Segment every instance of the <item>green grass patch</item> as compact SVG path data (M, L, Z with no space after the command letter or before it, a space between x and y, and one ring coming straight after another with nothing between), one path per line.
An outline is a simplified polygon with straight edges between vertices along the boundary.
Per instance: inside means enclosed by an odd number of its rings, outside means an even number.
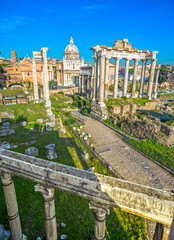
M107 107L108 107L112 105L116 105L121 106L131 104L135 104L145 106L145 103L153 101L148 99L149 98L141 98L143 99L137 98L130 98L122 97L120 98L115 99L111 99L105 100L105 103Z

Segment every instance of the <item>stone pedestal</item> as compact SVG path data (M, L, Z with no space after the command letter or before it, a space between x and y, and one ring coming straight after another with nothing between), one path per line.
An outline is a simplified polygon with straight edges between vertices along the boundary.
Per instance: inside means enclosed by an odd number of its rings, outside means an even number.
M46 149L46 157L50 160L57 158L57 154L55 152L55 144L50 144L45 147Z
M107 118L107 113L106 106L104 102L103 103L99 103L91 102L91 112L90 114L95 117L99 119L100 120L106 120Z
M93 235L92 240L104 240L105 238L105 229L106 217L109 213L109 208L106 206L100 205L96 203L92 202L89 203L89 208L94 210L95 220L94 227L94 231Z

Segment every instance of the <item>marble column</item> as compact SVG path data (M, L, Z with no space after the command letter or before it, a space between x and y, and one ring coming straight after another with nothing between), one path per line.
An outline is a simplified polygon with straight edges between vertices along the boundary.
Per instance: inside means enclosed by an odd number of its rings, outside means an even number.
M90 79L88 75L87 78L87 97L90 98Z
M23 240L27 239L25 235L22 234L20 219L18 210L18 206L17 202L15 189L13 179L11 174L5 173L1 173L1 179L3 186L3 188L5 199L7 210L10 226L12 236L13 240Z
M146 68L146 64L147 60L145 59L140 60L142 61L141 77L140 87L139 94L139 98L142 98L143 96L143 91L145 76Z
M114 81L114 87L113 98L116 99L117 98L118 90L118 84L119 70L119 64L120 58L115 58L115 66Z
M98 60L99 62L99 58L97 61L96 70L96 100L98 100L99 96L99 64Z
M107 99L108 98L107 94L108 96L108 83L109 69L109 59L107 56L105 59L105 73L104 88L104 99Z
M45 218L45 223L46 235L46 239L49 240L57 240L57 234L56 217L55 211L54 194L54 188L51 188L43 186L39 184L38 184L36 185L35 186L35 191L37 192L41 192L42 195L44 199Z
M131 97L134 98L135 98L136 85L137 77L138 63L138 59L134 59L134 68L133 79L132 86Z
M81 75L79 75L79 93L80 95L82 91L81 87L82 88Z
M34 103L38 103L39 101L38 86L37 76L36 63L34 56L32 59L32 67L33 81L34 95Z
M44 47L40 49L42 50L41 51L43 60L43 82L44 94L44 98L46 103L49 102L50 102L49 95L49 85L48 70L47 57L47 53L46 53L48 50L48 48Z
M156 73L156 76L154 90L154 99L158 98L157 97L157 90L158 82L159 74L160 70L158 69Z
M99 87L99 103L100 105L104 105L104 81L105 65L105 56L101 56L100 61L100 72Z
M94 210L95 220L94 227L94 231L93 235L92 240L104 240L105 236L105 230L106 218L109 213L109 208L107 206L96 204L98 203L90 202L89 204L89 208Z
M127 91L128 83L129 69L129 61L131 60L126 58L125 61L125 74L124 81L123 92L123 96L126 96L127 98Z
M149 80L148 87L147 95L150 100L152 96L152 90L154 77L156 64L156 59L152 59L151 62L151 67Z
M93 92L92 101L95 102L96 100L96 96L97 96L96 92L97 80L97 74L98 62L98 58L97 57L93 57L94 59L94 71L93 86Z
M82 83L81 82L82 90L83 91L81 91L83 95L85 93L84 86L84 75L81 75L81 79Z

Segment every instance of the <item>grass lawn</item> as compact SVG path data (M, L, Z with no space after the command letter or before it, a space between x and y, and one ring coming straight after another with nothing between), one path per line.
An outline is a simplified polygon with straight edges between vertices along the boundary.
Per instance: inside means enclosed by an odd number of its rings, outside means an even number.
M154 100L150 100L147 98L141 98L143 99L137 98L133 98L119 97L121 98L113 99L109 99L105 101L106 106L116 105L121 106L129 104L135 104L145 106L146 101L147 102L150 102Z
M45 159L45 146L50 143L54 143L56 147L57 158L53 160L58 163L64 164L82 169L87 169L87 167L81 156L84 150L82 145L75 139L79 145L76 144L73 138L73 133L61 133L57 124L53 132L43 132L43 127L40 125L32 123L24 127L15 127L16 134L6 137L1 137L0 141L18 144L18 148L13 150L17 152L24 153L26 148L33 146L39 149L39 157ZM55 190L55 202L58 233L59 239L61 234L65 234L68 236L67 240L86 240L91 236L94 228L94 212L88 208L89 201L65 192L59 190ZM43 240L45 239L44 218L44 210L43 199L41 193L35 192L34 187L35 183L16 177L14 179L23 233L28 236L28 240L35 240L39 235ZM144 221L142 218L111 208L106 223L106 234L107 240L138 240L140 236L144 240L145 239ZM1 182L0 185L0 222L9 230L9 226L3 192ZM96 172L110 175L107 171L97 159L92 159L92 155L88 163L91 167L94 166ZM34 110L36 105L35 114L33 114L33 119L41 118L38 112L37 104L33 105L31 104L25 105L23 115L24 117L29 118L27 111L28 108ZM55 97L52 97L53 105L55 113L58 115L59 111L58 109L59 103L56 103ZM32 141L37 141L33 144L28 146L20 144ZM66 228L60 227L62 222L66 224ZM33 132L29 131L33 126L36 130ZM16 111L20 115L16 108L20 105L15 105ZM35 115L40 117L34 118ZM4 106L8 108L12 106Z

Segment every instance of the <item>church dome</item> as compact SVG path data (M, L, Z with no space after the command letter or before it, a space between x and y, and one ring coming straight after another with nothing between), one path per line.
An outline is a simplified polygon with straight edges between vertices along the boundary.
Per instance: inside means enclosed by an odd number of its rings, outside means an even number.
M79 52L78 48L74 45L73 39L71 35L69 46L68 44L66 48L65 47L65 52Z
M71 36L69 45L65 48L64 55L65 55L65 59L79 59L79 51L78 49L74 44L72 36Z

